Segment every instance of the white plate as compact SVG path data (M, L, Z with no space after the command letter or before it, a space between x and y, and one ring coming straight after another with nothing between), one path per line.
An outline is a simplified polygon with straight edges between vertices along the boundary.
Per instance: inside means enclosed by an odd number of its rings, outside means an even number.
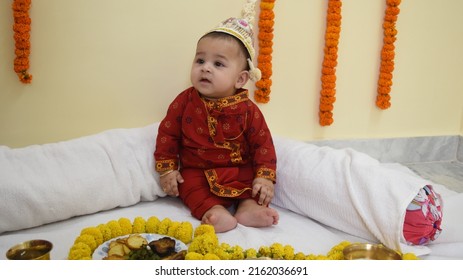
M109 245L112 241L113 241L131 236L129 235L124 235L126 236L121 236L107 241L102 244L97 248L95 250L92 256L92 259L97 260L101 260L108 255ZM160 239L164 237L168 237L174 240L176 241L175 250L177 252L184 250L187 250L187 246L182 242L172 237L164 235L154 234L138 234L144 237L148 242L149 243L152 241Z

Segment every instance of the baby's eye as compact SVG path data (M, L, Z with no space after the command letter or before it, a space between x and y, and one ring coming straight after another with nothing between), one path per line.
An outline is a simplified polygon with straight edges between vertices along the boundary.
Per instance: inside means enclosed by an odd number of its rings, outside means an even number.
M196 62L198 64L203 64L204 62L204 60L202 59L197 59Z
M225 65L224 64L220 62L215 62L215 66L217 67L221 67Z

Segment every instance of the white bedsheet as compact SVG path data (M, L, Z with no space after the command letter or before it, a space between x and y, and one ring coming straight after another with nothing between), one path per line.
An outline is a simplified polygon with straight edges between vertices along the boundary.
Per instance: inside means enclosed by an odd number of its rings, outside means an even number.
M8 248L16 243L31 239L46 239L54 242L53 259L65 259L72 244L83 228L93 226L123 217L132 219L138 216L146 218L153 216L179 221L191 221L195 227L198 223L178 199L165 198L159 186L159 179L154 170L153 155L158 123L141 128L109 130L101 133L64 142L14 149L0 146L0 234L0 254L3 259ZM337 150L276 137L275 144L278 156L277 185L273 205L280 213L280 223L274 227L258 229L240 226L232 231L218 235L220 241L246 248L256 248L277 242L286 245L291 245L298 251L308 254L326 254L331 247L344 240L354 242L358 241L381 242L396 249L399 245L405 208L422 185L432 183L444 199L443 233L434 244L424 247L411 247L400 245L403 252L413 252L426 258L463 259L463 194L454 192L419 177L401 165L384 165L366 155L350 149Z
M123 217L127 217L132 220L139 216L146 218L156 216L161 219L167 217L174 221L190 221L195 228L200 223L189 214L188 210L178 199L167 197L158 199L154 202L142 202L130 207L116 209L78 217L34 228L13 232L8 232L0 235L0 259L5 259L5 253L11 245L31 239L46 239L52 242L54 247L51 253L51 259L66 259L69 251L75 239L83 228L93 226ZM231 245L239 245L243 248L258 248L262 246L268 246L276 242L286 245L292 245L296 252L319 254L325 254L335 245L342 241L347 240L353 242L363 242L368 240L347 234L285 209L275 206L271 206L278 210L280 215L280 221L278 225L267 228L249 228L240 225L230 232L218 234L219 242L225 242ZM435 244L428 246L432 249L430 254L419 256L423 259L463 259L463 242L452 241L456 236L446 229ZM463 225L459 224L460 232Z

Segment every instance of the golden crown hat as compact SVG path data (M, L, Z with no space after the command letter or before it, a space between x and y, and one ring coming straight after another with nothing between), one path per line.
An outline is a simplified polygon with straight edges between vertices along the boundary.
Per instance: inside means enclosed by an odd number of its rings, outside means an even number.
M237 18L233 17L229 18L222 22L214 28L206 33L207 34L213 32L221 32L226 33L233 36L242 42L249 54L248 64L250 69L250 78L252 81L256 81L260 80L261 76L261 72L253 63L255 55L254 44L253 28L252 24L254 21L255 8L256 0L247 0L247 2L244 6L242 12L241 18Z

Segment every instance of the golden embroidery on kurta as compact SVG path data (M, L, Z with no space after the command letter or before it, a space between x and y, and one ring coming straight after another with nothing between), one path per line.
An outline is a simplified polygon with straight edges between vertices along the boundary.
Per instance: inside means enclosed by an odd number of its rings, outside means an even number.
M276 181L276 175L274 170L267 168L260 168L257 172L256 177L269 179L270 180L274 182Z
M167 171L174 170L178 169L178 163L173 160L159 160L157 161L156 162L156 167L155 167L157 172L163 172Z
M216 101L206 100L203 99L206 109L208 115L207 122L209 133L213 140L216 147L223 148L231 151L230 154L231 162L234 164L239 164L243 163L243 161L240 149L240 144L231 142L231 141L235 140L240 137L244 133L244 129L236 136L232 138L225 138L223 143L217 143L214 138L217 134L217 129L218 121L215 117L210 115L209 111L220 111L226 107L236 107L237 104L248 100L248 91L246 90L242 92L231 96L222 98ZM247 111L244 119L246 124L247 115ZM224 126L230 125L226 123Z
M210 187L211 192L218 196L225 197L237 197L244 193L244 192L249 190L252 191L252 187L247 187L242 189L238 189L231 187L222 185L217 182L218 177L216 171L213 169L209 169L204 171L205 174Z

